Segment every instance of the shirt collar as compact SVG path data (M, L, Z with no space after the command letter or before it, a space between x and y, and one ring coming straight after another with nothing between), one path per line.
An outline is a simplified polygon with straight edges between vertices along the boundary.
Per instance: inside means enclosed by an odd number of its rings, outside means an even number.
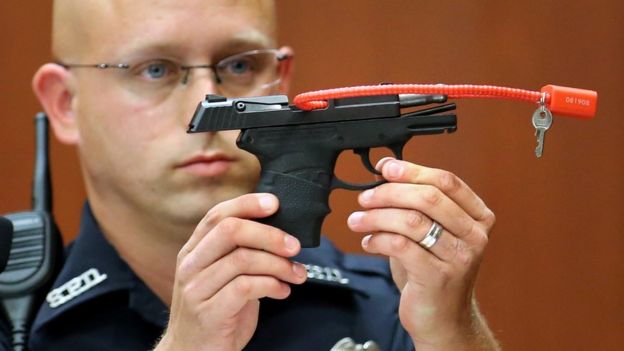
M106 240L87 202L82 210L79 234L73 243L68 247L66 259L62 269L54 283L33 325L33 329L38 328L69 310L81 304L113 292L123 290L128 290L128 307L135 310L146 321L165 328L168 317L168 308L144 284L121 258L114 247Z

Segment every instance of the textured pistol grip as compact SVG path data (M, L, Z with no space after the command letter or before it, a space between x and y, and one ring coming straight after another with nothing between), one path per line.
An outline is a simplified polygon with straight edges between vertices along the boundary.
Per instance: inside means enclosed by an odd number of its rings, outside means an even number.
M293 175L270 171L263 171L260 180L257 191L272 193L278 197L280 204L278 211L273 215L259 221L277 227L298 238L302 247L316 247L320 245L321 226L325 217L330 211L327 204L330 190L327 186Z

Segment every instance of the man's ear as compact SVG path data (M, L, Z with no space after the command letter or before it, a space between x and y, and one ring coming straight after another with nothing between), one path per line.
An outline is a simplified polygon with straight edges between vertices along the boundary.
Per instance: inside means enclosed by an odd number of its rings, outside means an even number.
M77 144L79 140L78 126L72 104L73 94L70 88L70 73L60 65L52 63L47 63L40 67L33 77L32 83L32 87L47 115L48 119L57 138L61 142L67 144Z
M286 95L289 93L292 76L294 65L294 53L293 49L287 46L279 48L280 53L288 56L289 57L281 62L279 68L280 81L278 89L280 93Z

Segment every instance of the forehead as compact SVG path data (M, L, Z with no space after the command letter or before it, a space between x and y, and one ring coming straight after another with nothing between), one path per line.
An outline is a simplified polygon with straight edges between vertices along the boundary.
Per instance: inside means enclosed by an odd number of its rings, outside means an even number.
M181 51L191 54L201 51L218 50L228 46L244 45L259 46L273 46L274 22L272 1L258 0L83 0L57 0L58 3L66 2L67 9L57 9L63 16L55 14L55 33L54 41L64 43L59 45L66 53L56 54L63 57L69 52L84 59L106 56L122 56L137 50L156 50L167 49ZM63 26L56 25L58 20L63 20Z

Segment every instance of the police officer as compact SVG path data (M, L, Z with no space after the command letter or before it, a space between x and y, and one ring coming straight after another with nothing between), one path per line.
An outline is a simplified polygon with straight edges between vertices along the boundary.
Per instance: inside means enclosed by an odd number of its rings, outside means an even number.
M276 48L274 10L272 1L237 1L55 0L53 24L53 54L58 62L42 65L33 79L34 90L46 111L58 140L77 147L88 198L82 214L80 234L68 250L67 261L38 315L31 333L32 350L328 350L333 349L430 350L494 350L498 346L475 305L472 291L494 215L474 192L454 174L388 158L376 165L389 182L360 194L359 201L364 210L352 214L347 222L353 231L370 233L361 244L366 251L390 257L390 265L378 258L343 255L325 240L319 249L301 249L299 242L287 233L252 220L272 215L280 205L274 195L253 193L260 172L256 158L234 146L238 131L186 135L186 125L196 105L206 93L234 96L286 93L290 79L291 48Z

